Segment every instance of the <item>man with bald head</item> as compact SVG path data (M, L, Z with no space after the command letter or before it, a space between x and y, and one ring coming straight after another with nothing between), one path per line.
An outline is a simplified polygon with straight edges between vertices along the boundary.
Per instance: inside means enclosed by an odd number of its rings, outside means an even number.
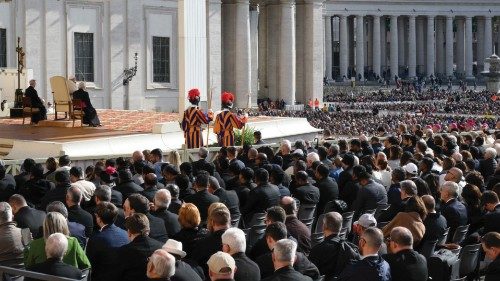
M345 241L338 236L342 227L343 218L338 212L330 212L326 213L322 221L323 225L322 229L325 237L324 241L318 244L312 248L310 253L309 258L318 268L321 274L325 276L325 280L332 280L337 277L347 265L355 261L359 260L360 256L357 247L353 244Z
M360 260L346 267L342 272L338 280L345 281L357 281L361 280L368 281L391 281L391 276L390 267L388 263L378 255L378 253L383 243L383 235L380 229L371 226L364 231L359 240L359 246L362 256Z
M421 242L420 241L420 245L423 245L423 241L431 241L440 239L443 235L447 227L447 222L445 218L441 214L435 210L436 203L434 198L430 195L426 195L422 196L422 201L423 201L427 211L427 216L423 222L426 230Z
M383 256L383 258L390 264L391 275L394 280L425 281L428 279L427 263L425 257L414 250L413 249L413 236L409 229L402 227L394 227L391 232L388 247L390 253Z
M152 201L154 205L151 214L156 217L160 218L164 221L166 230L169 237L172 237L182 229L178 221L178 215L167 210L171 202L171 194L169 190L165 189L160 189L155 195Z
M80 205L83 197L81 190L77 187L71 186L68 190L66 194L66 204L68 207L68 221L75 222L81 224L85 227L85 233L86 237L91 237L93 230L93 218L91 214L86 211L82 209Z
M298 210L297 204L294 198L286 196L281 199L280 206L285 210L286 216L285 224L288 232L291 236L297 240L298 246L298 250L308 255L311 249L311 233L309 228L302 222L297 218L297 214Z
M458 184L459 188L458 190L458 194L460 197L463 188L465 185L466 184L464 180L463 179L463 171L456 167L451 167L445 175L444 180L446 181L450 181Z
M39 121L48 119L46 114L47 112L45 105L44 105L42 100L38 95L37 91L35 90L36 84L36 80L33 79L29 81L29 85L30 85L25 91L25 97L29 98L31 105L32 108L37 108L39 112L34 112L31 117L31 123L38 124Z
M156 174L152 173L149 173L144 176L144 182L143 186L144 190L139 194L141 194L147 198L150 202L152 202L155 195L158 191L158 182Z

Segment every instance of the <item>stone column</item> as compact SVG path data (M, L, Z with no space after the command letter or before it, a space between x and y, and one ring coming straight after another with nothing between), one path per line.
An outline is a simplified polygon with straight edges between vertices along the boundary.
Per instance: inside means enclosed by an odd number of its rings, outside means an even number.
M359 76L360 73L361 75L361 81L364 81L364 46L365 42L364 37L364 16L362 15L357 15L356 18L356 80Z
M383 70L384 72L387 68L387 53L386 46L387 48L386 27L386 20L385 16L381 16L383 17L380 17L380 28L379 26L380 32L380 43L381 41L380 48L380 53L381 69L379 75L382 76Z
M427 19L427 45L426 68L426 72L427 76L429 76L434 75L435 71L435 45L434 16L428 16Z
M279 65L278 78L279 76L278 85L278 95L279 99L283 99L287 104L292 105L295 103L296 82L296 50L295 45L296 41L295 32L295 19L294 17L295 9L293 0L282 0L280 3L280 21L279 34L272 34L272 36L279 36ZM322 59L321 59L323 51L322 50L316 55L320 56L319 62L320 64L320 76L322 76ZM320 41L315 43L322 46L322 38ZM322 18L320 14L319 20L320 22ZM320 79L321 84L322 86L322 79Z
M410 15L412 16L409 16L409 21L408 50L408 55L409 77L416 77L416 58L417 54L416 49L416 19L414 15Z
M457 28L456 41L456 55L455 53L457 68L456 70L458 74L459 73L463 74L465 70L464 67L464 59L465 55L464 42L464 22L463 18L457 18L456 21Z
M249 106L257 106L258 89L259 90L258 84L259 54L259 33L258 29L259 17L259 9L258 5L253 5L253 3L250 7L250 42L251 64L250 89L251 97ZM247 101L248 104L248 98Z
M235 94L235 106L242 108L247 106L248 99L251 89L251 63L250 40L250 21L249 4L248 0L224 0L222 5L223 13L223 44L224 48L223 57L224 55L223 64L223 90L230 91Z
M477 27L476 35L477 41L476 48L476 52L477 70L479 74L484 68L484 60L487 56L484 53L484 47L480 46L484 46L485 30L485 21L483 17L477 17L476 25Z
M347 23L347 17L344 15L340 15L340 38L339 42L340 46L340 52L339 56L340 62L340 75L343 80L344 76L347 78L348 71L349 53L348 44Z
M391 15L391 27L390 34L391 32L390 51L390 69L391 75L390 80L394 79L395 75L399 77L399 65L398 60L399 62L398 53L398 16L393 15L392 17Z
M324 54L325 52L325 71L324 78L325 76L328 82L329 82L333 81L332 74L332 69L333 57L332 50L333 52L332 45L332 21L331 16L327 16L325 17L324 17L325 43L324 45L325 49Z
M445 72L445 56L444 47L445 49L444 42L443 22L442 18L437 18L436 16L436 73L440 74L444 74Z
M445 73L448 77L453 75L453 68L454 64L453 57L454 39L453 28L453 17L451 16L447 16L446 19L446 44L445 42L446 48L446 68Z
M469 79L475 78L473 76L473 47L472 26L472 17L468 16L466 17L465 26L465 70L466 78Z
M297 55L297 100L305 103L310 99L317 99L321 101L323 96L323 44L324 36L322 15L323 11L323 0L296 0L297 29L297 41L301 43L297 45L297 54L301 54L302 56ZM289 81L283 81L285 85Z
M211 103L212 109L216 110L220 109L220 97L222 90L222 28L221 24L222 16L221 0L210 0L206 2L208 6L207 8L208 12L207 26L208 38L207 42L208 64L207 83L212 90L212 94L213 94Z
M258 42L259 46L258 53L259 60L258 65L259 97L260 98L268 97L267 66L268 68L267 57L267 19L268 9L266 5L265 1L259 2L259 15L258 32L260 36L258 36Z
M424 18L421 17L416 19L416 39L417 59L416 57L417 63L417 75L421 74L424 72L425 58L425 35L424 22Z
M493 53L492 46L492 17L490 16L486 16L484 20L485 31L484 32L484 54L487 58L488 57Z
M381 75L381 55L380 57L381 49L381 43L380 20L380 16L376 15L374 16L373 17L373 65L373 70L376 76L377 75Z
M406 48L405 41L406 43L405 28L405 24L406 16L402 15L398 17L398 58L399 66L405 66L407 65L406 56L405 57L406 52Z
M348 35L349 45L348 47L350 51L349 54L349 68L351 71L355 69L355 32L354 23L355 17L353 16L349 16L348 19Z
M206 27L207 19L206 2L197 0L179 0L178 5L178 41L179 47L178 51L179 61L179 112L182 112L186 107L186 96L188 91L193 88L198 88L202 94L207 92L207 48Z

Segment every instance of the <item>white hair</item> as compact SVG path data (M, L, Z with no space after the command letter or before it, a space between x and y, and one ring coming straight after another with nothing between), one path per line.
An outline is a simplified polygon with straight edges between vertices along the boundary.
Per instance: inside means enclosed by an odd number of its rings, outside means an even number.
M291 143L290 141L285 139L285 140L282 141L280 147L281 148L285 147L289 150L291 150Z
M495 148L490 147L490 148L485 149L484 156L485 159L495 159L497 156L497 152Z
M274 256L277 261L293 263L295 259L297 247L297 243L289 239L282 239L278 241L275 243L273 251Z
M11 206L6 202L0 202L0 224L1 224L12 221L12 219L13 215Z
M168 278L172 277L175 273L175 258L170 254L166 251L162 249L158 249L151 255L150 260L154 267L154 272L161 278Z
M246 238L244 233L241 229L237 228L230 228L226 230L222 236L222 242L223 244L227 244L230 248L231 254L242 252L246 252Z
M458 197L458 195L459 187L457 183L451 181L447 181L441 186L441 190L445 190L453 197Z
M85 82L81 81L83 82L79 82L78 87L78 89L83 89L84 91L85 87L86 89Z
M315 152L310 152L309 154L308 152L306 159L308 164L311 164L316 161L320 161L319 155Z
M47 258L55 258L62 259L66 252L68 248L68 242L67 238L64 234L60 233L53 233L46 239L45 244L45 250Z
M171 194L169 190L165 189L161 189L157 191L154 197L154 203L156 207L163 208L168 208L171 202Z

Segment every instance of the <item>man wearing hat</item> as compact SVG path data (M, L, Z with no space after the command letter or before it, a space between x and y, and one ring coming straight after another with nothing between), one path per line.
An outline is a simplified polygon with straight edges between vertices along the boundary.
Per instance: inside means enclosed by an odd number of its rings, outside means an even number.
M218 136L219 146L225 147L234 146L235 141L233 128L241 129L247 121L247 114L241 118L236 115L230 111L233 105L234 99L234 95L229 92L225 92L221 94L222 104L223 111L218 114L215 120L214 131Z
M182 260L186 256L186 252L183 251L182 243L178 241L173 239L169 239L162 248L162 249L166 251L170 254L175 258L175 273L172 277L173 280L184 281L202 281L204 278L203 270L196 271L187 263Z
M417 176L418 174L418 166L411 162L401 167L405 170L407 180Z
M210 109L207 114L204 114L198 106L200 99L200 93L198 89L191 89L188 93L188 99L191 104L191 106L186 109L184 113L181 125L183 132L184 130L185 143L187 146L187 148L198 148L203 146L203 140L201 132L201 124L207 124L213 119L213 114Z
M236 271L236 265L235 261L232 256L226 253L219 251L211 256L207 263L209 268L209 276L211 281L220 280L234 280L234 275Z

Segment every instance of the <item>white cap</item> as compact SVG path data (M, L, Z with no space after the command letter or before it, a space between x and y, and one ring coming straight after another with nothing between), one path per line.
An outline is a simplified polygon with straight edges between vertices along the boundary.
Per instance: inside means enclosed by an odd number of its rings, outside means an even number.
M162 248L164 250L171 254L177 255L183 258L186 256L186 252L183 251L183 247L181 242L178 241L173 239L169 239Z
M356 224L363 226L365 228L374 227L377 225L377 221L374 216L373 214L362 214L358 220L353 223Z
M409 163L405 165L402 168L408 173L414 175L418 174L418 167L413 163Z
M207 263L208 266L210 271L216 274L227 274L234 273L236 266L235 261L233 257L227 253L226 253L219 251L211 256ZM227 270L230 269L230 271Z

